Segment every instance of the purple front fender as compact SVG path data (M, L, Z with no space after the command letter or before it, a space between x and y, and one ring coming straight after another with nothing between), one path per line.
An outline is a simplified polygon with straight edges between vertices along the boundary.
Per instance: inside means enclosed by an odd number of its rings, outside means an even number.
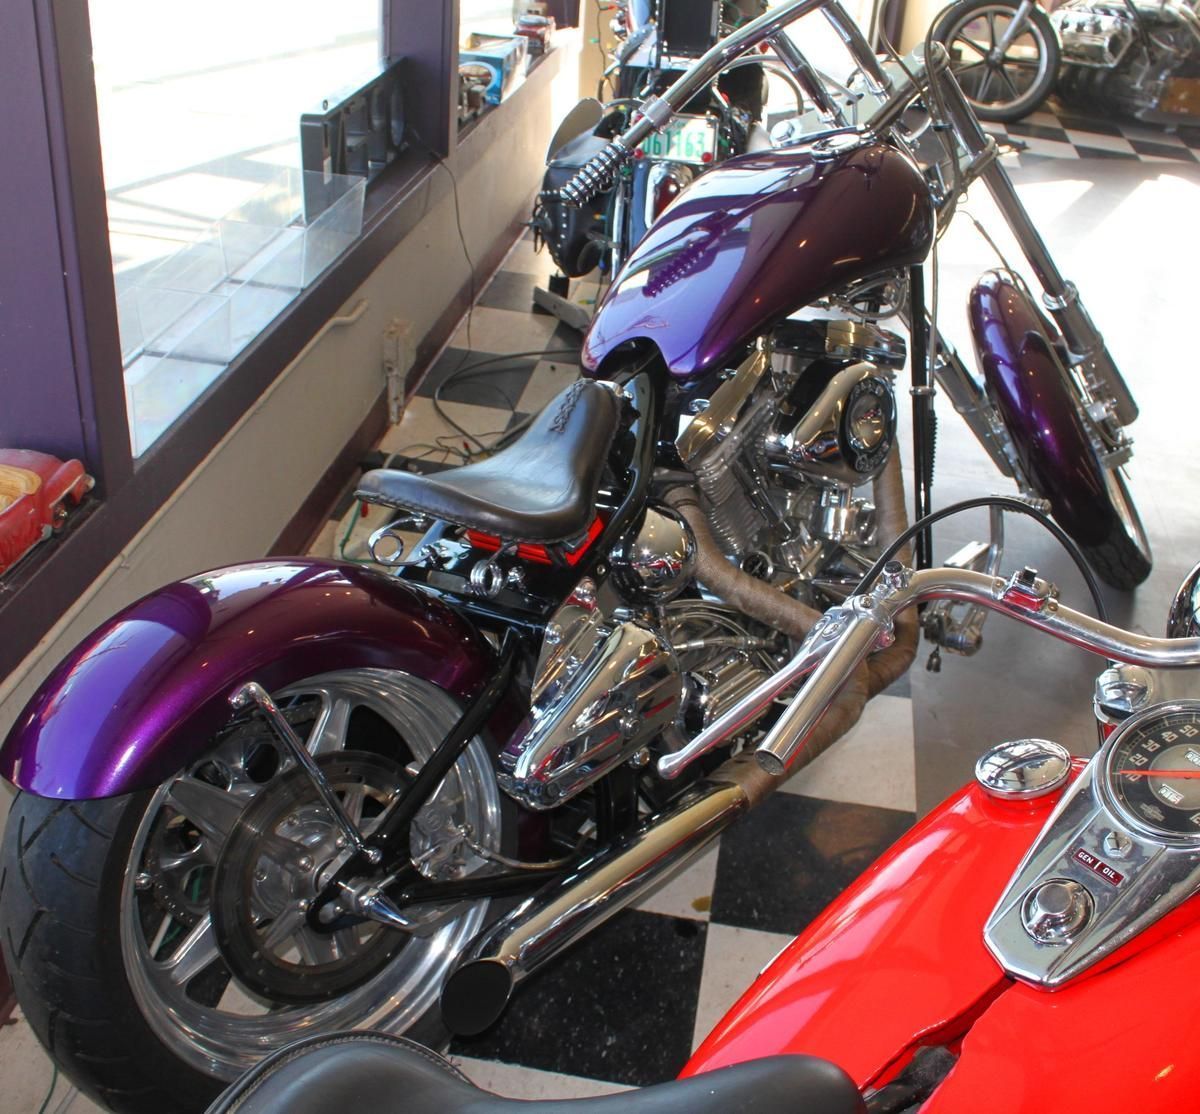
M969 294L968 311L976 352L990 398L999 409L1024 471L1039 494L1050 501L1053 515L1080 545L1099 545L1109 534L1115 517L1099 463L1069 387L1058 349L1059 337L1020 282L1003 270L986 271Z
M473 693L482 682L494 657L484 638L448 607L393 578L353 564L297 558L234 565L168 585L126 608L80 643L45 681L17 721L0 751L0 773L22 789L46 797L81 799L112 796L155 786L204 753L215 730L231 716L228 696L240 684L253 678L272 690L297 680L337 669L368 667L401 669L425 679L461 699Z

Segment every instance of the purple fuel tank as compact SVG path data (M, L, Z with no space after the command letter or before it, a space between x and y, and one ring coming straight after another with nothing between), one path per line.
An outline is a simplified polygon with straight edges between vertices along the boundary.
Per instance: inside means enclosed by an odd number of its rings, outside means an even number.
M756 153L729 160L696 180L662 215L631 254L599 308L585 340L582 359L585 370L595 372L608 354L625 342L647 338L657 346L672 374L685 377L703 372L728 356L735 348L790 313L850 282L923 261L933 241L934 217L928 189L915 166L895 149L847 135L802 148Z
M126 608L87 637L46 680L18 719L0 752L0 773L20 788L42 796L77 799L111 796L156 785L202 754L215 730L232 715L226 699L237 685L254 678L270 690L322 672L359 667L405 669L462 699L477 690L494 656L481 636L446 606L388 576L352 564L297 558L231 566L168 585Z

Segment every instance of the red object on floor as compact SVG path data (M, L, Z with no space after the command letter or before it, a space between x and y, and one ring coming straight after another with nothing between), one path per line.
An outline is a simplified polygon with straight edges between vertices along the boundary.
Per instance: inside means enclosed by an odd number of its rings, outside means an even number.
M78 460L63 461L54 456L30 450L0 449L0 574L9 570L36 545L50 536L65 523L69 509L78 504L95 483Z

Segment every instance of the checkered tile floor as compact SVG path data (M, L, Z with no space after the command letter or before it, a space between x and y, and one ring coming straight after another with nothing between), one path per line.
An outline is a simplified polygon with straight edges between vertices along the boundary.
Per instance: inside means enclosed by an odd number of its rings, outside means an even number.
M984 128L1001 141L1008 139L1025 147L1009 156L1020 163L1043 158L1106 158L1193 162L1200 161L1200 123L1195 126L1181 125L1169 131L1163 128L1110 117L1091 116L1051 98L1042 108L1021 121L1006 125L987 123Z

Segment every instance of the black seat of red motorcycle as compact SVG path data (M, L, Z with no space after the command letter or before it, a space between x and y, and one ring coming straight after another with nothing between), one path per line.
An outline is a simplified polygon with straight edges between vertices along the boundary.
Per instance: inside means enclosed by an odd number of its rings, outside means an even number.
M380 469L364 474L356 495L365 501L413 511L512 540L553 543L578 538L593 523L597 493L607 455L618 426L620 401L612 391L591 380L579 380L558 395L514 443L484 461L424 477L398 470Z
M365 1031L313 1037L298 1042L268 1057L229 1088L209 1107L208 1114L347 1114L348 1109L379 1114L864 1114L866 1109L857 1088L842 1069L820 1058L796 1055L770 1057L644 1089L585 1099L523 1101L498 1097L474 1086L450 1063L424 1047L400 1038Z

